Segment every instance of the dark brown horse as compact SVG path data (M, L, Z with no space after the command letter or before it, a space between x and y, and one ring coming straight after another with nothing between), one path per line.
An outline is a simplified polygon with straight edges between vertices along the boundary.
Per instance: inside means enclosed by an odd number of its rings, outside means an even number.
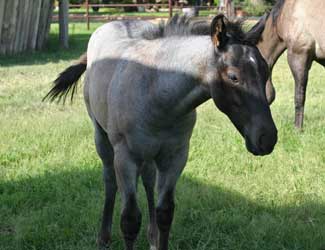
M314 60L325 66L325 34L323 26L325 11L325 0L278 0L269 15L265 15L252 29L254 35L260 29L264 29L257 46L263 56L266 60L271 70L281 54L287 49L288 62L295 81L295 125L298 129L302 129L303 125L304 109L307 83L308 79L308 73ZM275 97L275 91L270 77L267 86L267 95L269 103L272 103Z

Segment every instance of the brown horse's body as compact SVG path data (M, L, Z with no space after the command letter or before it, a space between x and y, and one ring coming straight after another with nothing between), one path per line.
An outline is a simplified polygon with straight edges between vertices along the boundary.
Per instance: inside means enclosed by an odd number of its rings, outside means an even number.
M265 23L265 29L258 44L258 48L268 63L271 70L279 57L287 48L288 52L288 62L295 80L295 126L301 130L303 123L304 107L308 74L311 65L314 60L325 66L325 34L323 26L325 11L325 0L279 0L273 9L267 19L260 21ZM275 94L273 86L270 80L267 87L267 95L270 103L274 100Z

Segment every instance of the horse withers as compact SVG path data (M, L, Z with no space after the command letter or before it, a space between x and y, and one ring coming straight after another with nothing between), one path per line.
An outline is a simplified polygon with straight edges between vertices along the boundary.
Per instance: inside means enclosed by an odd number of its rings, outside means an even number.
M151 249L167 250L169 234L174 215L174 194L176 183L186 163L189 150L189 142L196 119L196 107L212 98L218 108L227 115L245 140L247 149L255 155L266 155L272 152L277 141L277 130L272 118L265 94L265 87L268 76L268 67L255 45L256 40L247 36L240 28L240 24L231 22L220 15L213 19L212 24L193 22L189 18L175 16L166 24L157 26L143 21L117 21L103 25L92 35L88 45L87 55L83 56L78 63L68 68L56 79L55 84L47 96L52 100L56 98L66 98L69 91L74 93L77 80L86 71L84 92L87 109L95 128L95 138L96 148L104 166L105 201L101 228L98 240L99 246L109 246L111 240L112 220L116 191L120 190L122 202L120 227L123 234L126 250L134 249L134 244L141 226L141 213L138 206L136 194L138 176L142 177L148 201L149 215L148 237ZM154 191L156 178L158 193L157 207L155 206Z

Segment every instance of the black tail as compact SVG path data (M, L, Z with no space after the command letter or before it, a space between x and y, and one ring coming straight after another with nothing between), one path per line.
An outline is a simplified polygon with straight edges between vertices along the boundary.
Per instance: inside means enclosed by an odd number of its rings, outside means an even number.
M56 98L59 103L62 100L64 104L69 92L71 92L71 102L77 89L77 84L79 79L84 72L85 72L87 64L87 59L86 54L85 54L80 57L80 58L77 64L75 64L69 67L62 72L54 82L54 86L47 94L43 99L43 101L48 100L52 103Z

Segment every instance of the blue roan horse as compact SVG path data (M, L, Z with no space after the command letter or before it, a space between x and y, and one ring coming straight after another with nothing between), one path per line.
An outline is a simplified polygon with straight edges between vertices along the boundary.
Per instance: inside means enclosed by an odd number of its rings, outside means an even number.
M101 228L98 240L99 246L108 246L111 241L112 223L112 216L117 187L121 193L122 205L120 226L124 237L126 250L134 249L134 244L141 225L141 213L138 207L136 195L137 178L141 175L147 196L150 218L148 234L151 249L167 250L169 234L174 214L174 193L176 183L187 161L190 139L196 119L196 107L212 98L219 109L226 114L245 140L247 149L255 155L265 155L271 153L277 141L277 131L266 98L265 89L266 81L269 77L267 65L255 45L257 40L255 34L245 34L238 23L232 23L219 14L210 24L192 21L186 17L174 17L165 25L155 25L141 21L128 22L120 21L108 23L99 28L91 37L86 55L82 56L77 64L71 66L61 73L47 97L53 100L58 97L65 99L70 91L74 93L78 79L86 71L84 94L88 112L95 128L95 139L97 151L103 163L105 186L105 202ZM157 175L158 202L156 207L154 200L154 190Z

